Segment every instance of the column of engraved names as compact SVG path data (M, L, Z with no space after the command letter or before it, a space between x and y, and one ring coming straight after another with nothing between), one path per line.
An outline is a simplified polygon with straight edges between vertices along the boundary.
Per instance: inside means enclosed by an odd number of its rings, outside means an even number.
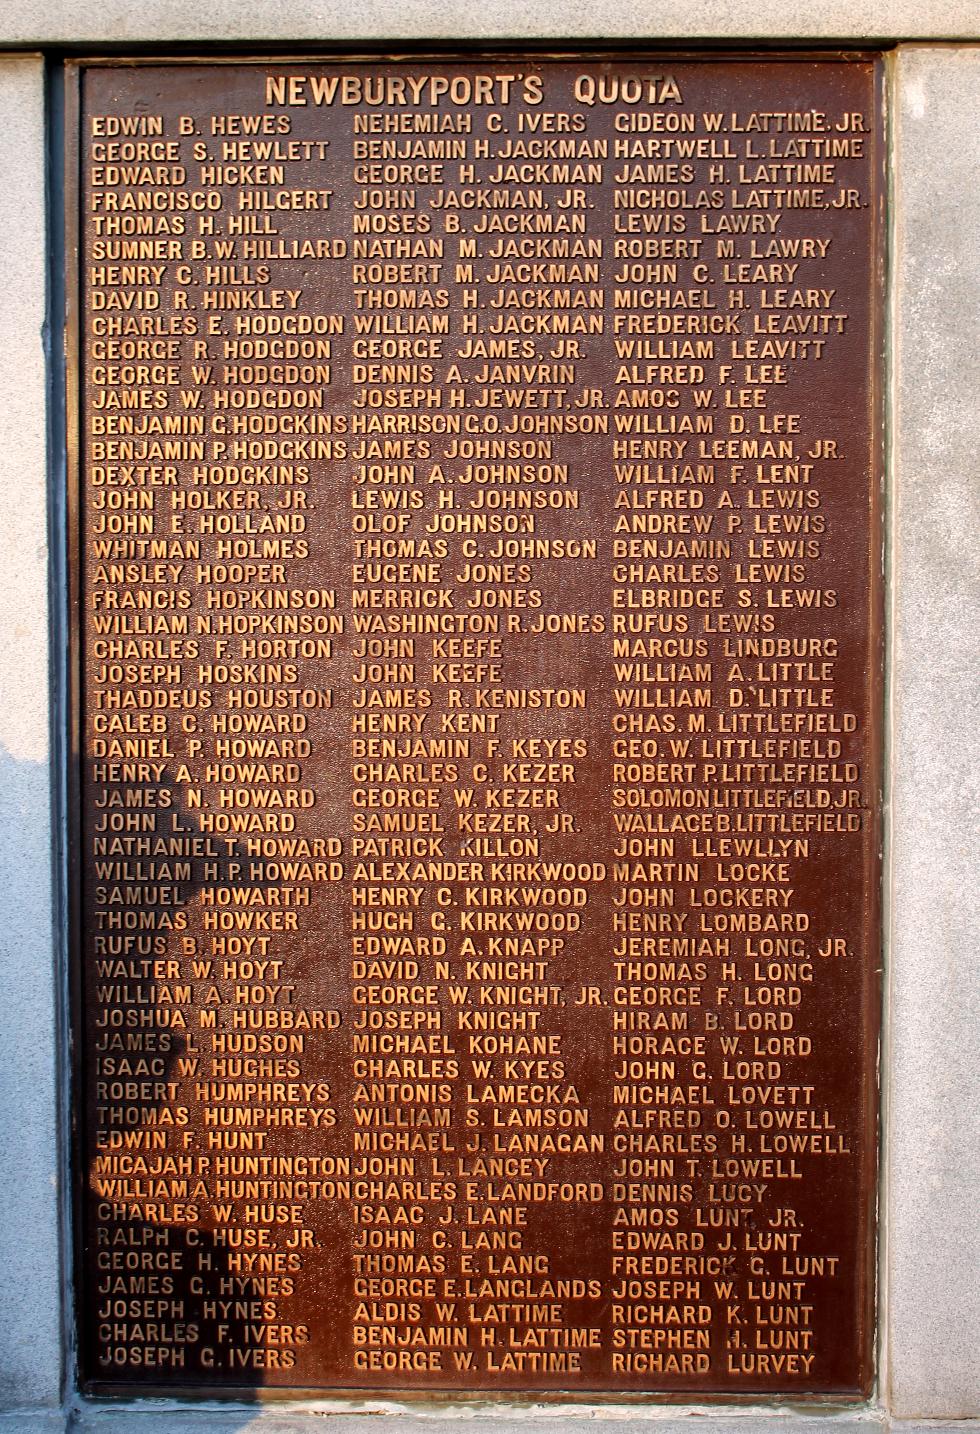
M846 485L832 468L844 455L837 425L848 404L809 379L815 365L847 365L835 348L847 326L826 210L867 208L866 115L741 110L685 114L688 143L639 138L619 143L615 228L620 238L616 296L617 374L613 572L614 729L629 732L629 767L613 765L615 821L622 839L613 969L624 1010L613 1015L614 1051L636 1057L618 1066L635 1176L612 1240L621 1296L637 1294L642 1302L620 1307L613 1366L638 1373L712 1374L758 1386L810 1376L822 1351L812 1312L843 1269L840 1252L806 1215L838 1178L834 1167L853 1150L818 1082L833 1051L820 1048L830 982L841 978L825 961L848 950L842 937L818 938L814 886L861 829L858 765L840 758L858 719L842 709L834 687L841 597L826 572L828 543L840 541ZM620 1253L631 1249L691 1252L653 1257ZM665 1283L649 1277L670 1270L689 1277Z
M89 1006L90 1232L97 1270L92 1368L102 1374L182 1369L197 1330L185 1321L183 1228L194 1219L195 1163L180 1130L188 1115L179 1101L172 1054L189 1039L191 990L183 978L180 944L192 861L220 854L182 829L166 779L167 765L175 754L183 709L194 701L184 687L185 659L193 658L184 545L168 537L167 490L176 482L175 456L183 456L201 428L199 421L171 417L179 389L186 318L161 314L163 284L181 243L169 237L144 241L138 251L145 263L125 265L117 261L134 255L137 226L118 160L139 157L157 162L142 192L167 206L170 182L181 182L180 147L157 116L91 114L86 128L85 187L87 317L82 374L87 401L83 435L87 646L84 657L86 696L83 775L92 808L84 839L89 894L85 973L94 997Z
M424 533L433 418L442 405L439 370L449 326L448 293L443 284L444 244L420 209L419 185L439 178L451 139L404 141L422 162L384 165L389 144L368 137L379 129L371 112L356 107L345 113L344 160L355 186L346 218L350 249L350 479L352 616L350 742L351 859L350 972L355 1013L351 1035L354 1169L363 1178L354 1215L351 1374L360 1383L382 1374L404 1378L447 1370L461 1343L443 1305L447 1211L455 1193L451 1104L459 1067L443 1008L447 945L444 921L433 900L434 884L449 879L443 806L446 784L459 781L459 760L469 755L469 738L440 732L433 716L426 631L443 611L443 547Z
M344 875L336 809L319 778L333 703L331 668L345 622L330 555L329 499L334 451L330 405L333 347L345 327L329 276L344 248L331 235L329 141L301 137L288 116L210 113L200 126L209 139L194 143L201 185L224 193L228 220L203 253L201 307L219 315L220 340L210 349L212 463L191 477L214 490L201 498L201 532L215 532L214 563L198 575L214 638L214 665L201 670L201 680L229 685L226 714L215 713L213 757L203 779L218 784L202 826L234 831L243 860L209 900L223 909L204 916L213 954L222 957L212 974L236 985L217 996L238 1008L217 1018L233 1029L215 1037L215 1049L232 1055L213 1066L216 1079L200 1088L209 1145L234 1152L224 1158L226 1243L249 1252L229 1262L246 1267L253 1290L267 1297L228 1351L229 1365L274 1381L277 1371L315 1369L322 1352L310 1347L322 1212L333 1199L344 1158L330 1150L338 1120L328 1033L341 1023L330 982L330 886Z
M716 1149L702 1009L709 972L730 955L728 940L693 932L683 895L699 883L700 869L671 825L659 820L662 805L695 803L699 771L691 755L712 704L713 668L708 640L696 633L696 614L722 605L718 568L730 545L717 539L710 495L715 464L696 460L694 435L714 432L712 365L726 320L718 315L700 238L677 212L688 202L684 182L718 182L718 142L704 135L702 118L688 106L653 114L644 133L628 110L614 113L611 265L613 382L611 593L613 882L611 934L613 1098L617 1181L613 1188L611 1369L650 1380L710 1373L710 1274L726 1272L730 1261L703 1254L704 1236L694 1229L701 1159Z
M602 331L604 298L598 279L601 242L588 227L603 175L602 164L580 162L594 147L582 140L575 163L540 162L553 148L539 137L561 123L562 95L547 77L530 76L504 114L484 121L489 138L474 143L474 165L461 174L455 201L444 195L447 222L460 227L460 254L476 262L460 265L465 307L457 373L467 386L468 430L477 436L455 478L475 513L456 520L464 563L460 576L478 589L465 600L503 611L504 653L510 657L501 690L476 688L475 704L503 709L499 738L489 741L485 793L476 788L474 805L487 807L489 832L503 834L469 844L489 856L479 888L466 893L461 956L478 984L468 996L480 1004L468 1042L474 1078L468 1088L471 1124L482 1131L471 1164L466 1221L484 1227L471 1243L470 1314L481 1327L486 1372L503 1382L565 1380L597 1367L601 1286L589 1260L569 1258L576 1231L589 1231L604 1189L594 1157L604 1147L579 1039L587 942L595 892L606 872L592 842L587 798L592 766L589 638L602 619L582 600L598 551L591 519L588 465L571 437L587 431L594 399L584 384L582 335Z
M368 1049L424 1054L434 1060L378 1063L377 1073L404 1077L400 1086L375 1086L389 1111L371 1118L410 1129L371 1142L430 1154L431 1181L414 1186L419 1198L447 1202L431 1237L437 1253L402 1257L415 1270L449 1274L424 1285L432 1349L358 1355L359 1367L384 1371L399 1367L511 1377L580 1369L564 1298L582 1299L589 1282L557 1279L536 1233L541 1207L589 1198L587 1183L555 1178L562 1155L584 1152L589 1115L567 1075L560 1031L548 1028L565 1000L555 972L581 919L595 865L542 863L551 835L577 831L565 794L589 745L583 736L540 737L540 714L585 709L585 690L522 683L514 657L545 635L583 631L582 616L557 609L537 575L595 555L595 542L537 536L543 515L576 513L581 499L570 466L554 460L565 429L559 410L572 396L577 371L565 340L549 340L550 319L523 272L572 266L514 264L529 244L507 238L517 208L539 207L541 232L572 231L557 205L567 190L508 184L500 158L515 151L484 138L494 121L450 109L447 114L354 115L355 166L354 235L355 357L355 429L367 433L354 474L355 608L383 610L354 622L373 637L359 645L355 679L373 684L362 700L356 695L353 730L401 735L354 741L354 754L389 759L355 769L355 794L367 772L385 793L354 799L413 810L376 816L367 829L426 833L358 842L365 854L441 860L364 864L361 878L380 882L374 894L355 898L354 929L405 930L406 938L355 935L355 952L399 952L405 963L373 964L374 978L403 979L402 1002L443 1009L377 1014L376 1024L428 1033L374 1038ZM411 1337L382 1327L355 1337L384 1347ZM439 1119L454 1101L453 1135L417 1129ZM429 1107L397 1109L396 1094L419 1098L428 1091ZM355 1262L384 1271L395 1257L355 1256ZM505 97L514 76L482 77ZM376 1244L420 1246L375 1231ZM401 912L360 913L367 902ZM491 198L509 214L483 213ZM532 240L539 256L556 240ZM398 996L389 983L374 1001ZM418 1163L400 1170L418 1179Z
M176 1233L172 1267L174 1367L245 1381L294 1366L309 1329L289 1308L314 1235L309 1226L331 1158L298 1153L297 1133L334 1125L328 1084L312 1075L322 1064L323 1035L339 1017L307 1000L295 961L301 918L312 923L319 889L340 876L335 839L305 835L302 824L316 797L303 782L304 762L316 756L318 715L331 705L323 679L341 623L333 589L305 579L309 462L293 462L329 379L330 318L310 310L291 277L256 259L299 257L299 241L243 237L276 231L252 213L266 191L290 193L288 177L323 155L313 146L276 140L277 164L244 165L251 142L228 136L268 131L268 117L214 114L207 117L101 117L104 131L184 136L147 143L142 159L167 157L174 164L116 166L114 198L96 188L113 171L93 170L94 229L121 237L95 251L103 257L168 259L148 269L157 288L146 291L145 265L118 266L119 308L147 310L118 329L148 357L165 341L175 362L149 395L120 405L154 409L159 424L113 431L153 435L110 455L122 459L173 459L157 467L165 490L149 523L128 529L153 538L117 539L118 557L170 560L121 566L119 601L149 607L157 616L123 630L154 633L140 648L178 645L183 663L96 674L124 685L115 701L164 709L158 762L149 769L168 820L167 855L185 855L174 890L142 888L142 905L173 904L174 956L161 971L130 967L152 1024L188 1032L154 1038L169 1079L142 1118L148 1126L180 1126L179 1138L155 1131L128 1146L169 1152L153 1165L134 1155L116 1155L112 1173L141 1174L118 1187L132 1218L160 1227L159 1242ZM125 1355L111 1356L130 1373L159 1367L138 1345L154 1339L145 1324L127 1331ZM151 464L105 469L104 483L139 484L155 472ZM153 1173L174 1204L140 1205ZM155 580L174 585L162 603L134 590ZM139 874L158 880L162 864L144 863ZM174 1019L173 1002L195 1007Z

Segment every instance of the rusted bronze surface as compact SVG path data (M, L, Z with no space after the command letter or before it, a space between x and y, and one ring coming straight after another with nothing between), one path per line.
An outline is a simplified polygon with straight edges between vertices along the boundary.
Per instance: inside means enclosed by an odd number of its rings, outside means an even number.
M81 1344L90 1387L857 1395L869 1389L877 983L878 549L877 313L880 213L877 69L872 58L521 58L361 63L92 64L76 71L79 437L80 1026Z

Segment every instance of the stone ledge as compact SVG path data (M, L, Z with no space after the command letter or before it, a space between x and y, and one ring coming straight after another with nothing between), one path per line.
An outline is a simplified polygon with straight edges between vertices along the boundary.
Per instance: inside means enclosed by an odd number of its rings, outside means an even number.
M146 1401L123 1408L91 1404L75 1413L70 1429L76 1434L192 1434L206 1427L208 1434L325 1434L446 1434L525 1434L530 1429L547 1429L550 1434L573 1434L585 1424L613 1426L618 1434L683 1434L695 1427L705 1434L877 1434L885 1429L885 1417L873 1410L830 1412L825 1409L811 1413L778 1408L713 1409L703 1405L495 1405L491 1411L487 1404L406 1407L388 1402L366 1400L356 1403L322 1400L293 1406L267 1403L261 1408L246 1404L227 1405L210 1402L192 1408L169 1401Z
M217 1434L528 1434L529 1427L555 1434L580 1434L583 1424L614 1426L616 1434L705 1434L919 1434L944 1434L980 1434L980 1422L938 1423L892 1421L876 1408L834 1411L825 1408L811 1412L781 1408L765 1410L756 1407L715 1409L707 1406L627 1405L559 1405L501 1406L491 1415L484 1404L467 1411L459 1406L407 1408L366 1401L354 1408L331 1401L319 1401L296 1407L203 1403L194 1408L168 1401L145 1401L125 1406L90 1405L74 1410L65 1434ZM36 1425L36 1434L55 1434L48 1426ZM35 1426L24 1425L24 1434L35 1434ZM0 1419L0 1434L6 1434L6 1427Z

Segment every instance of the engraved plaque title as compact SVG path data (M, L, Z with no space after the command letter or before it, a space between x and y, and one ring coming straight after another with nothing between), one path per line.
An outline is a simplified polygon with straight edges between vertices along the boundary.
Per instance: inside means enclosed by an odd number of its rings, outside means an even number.
M871 58L530 58L87 65L75 68L71 207L79 270L73 332L77 390L78 1082L82 1358L90 1387L714 1394L862 1394L870 1384L878 919L879 582L877 339L881 201L877 63Z

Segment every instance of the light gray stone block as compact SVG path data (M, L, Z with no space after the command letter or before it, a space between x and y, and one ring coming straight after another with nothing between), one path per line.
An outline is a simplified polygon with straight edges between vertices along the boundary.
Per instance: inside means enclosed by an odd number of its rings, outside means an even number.
M45 311L45 186L43 68L39 57L0 58L0 221L4 250L0 296L0 817L0 965L3 994L0 1011L0 1406L49 1406L59 1399L61 1353L56 1075L57 1058L52 915L52 847L48 712L49 660L44 325Z
M195 1434L206 1420L207 1434L316 1434L326 1428L333 1434L421 1434L579 1434L598 1425L613 1434L715 1434L884 1434L883 1416L867 1412L810 1414L774 1409L717 1410L705 1406L607 1405L558 1406L554 1405L501 1406L491 1415L485 1404L472 1406L469 1410L447 1406L400 1407L390 1402L359 1401L356 1414L339 1412L335 1402L322 1401L292 1410L271 1404L260 1410L239 1407L233 1411L212 1406L196 1413L173 1408L136 1411L104 1409L86 1411L73 1427L73 1434Z
M980 1219L980 1087L976 1076L980 992L975 934L980 690L977 633L980 592L980 465L978 455L980 213L976 175L980 166L980 49L906 48L896 56L892 461L895 479L892 530L890 889L885 1067L884 1340L886 1401L896 1416L957 1419L980 1413Z
M156 40L279 40L518 39L551 36L564 39L796 40L963 39L978 35L978 12L971 0L826 0L809 5L767 0L623 0L554 0L546 5L507 0L482 5L466 0L365 0L353 5L341 0L239 0L153 0L138 6L127 0L106 0L95 6L84 0L37 0L0 6L0 44L40 44L76 41L127 45Z

